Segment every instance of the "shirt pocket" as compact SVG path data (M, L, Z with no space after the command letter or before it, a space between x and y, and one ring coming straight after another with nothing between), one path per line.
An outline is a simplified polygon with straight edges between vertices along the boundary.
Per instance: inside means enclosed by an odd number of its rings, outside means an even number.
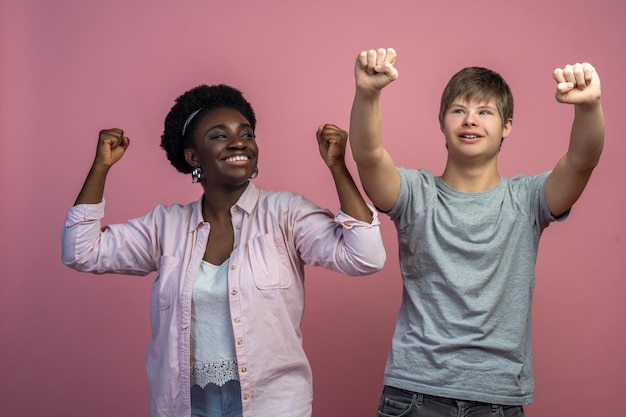
M180 260L178 257L166 256L161 256L158 274L152 286L152 299L157 310L164 310L169 309L173 301L177 296L175 289L180 277Z
M277 289L287 289L291 284L290 273L287 250L283 241L280 237L272 234L265 234L253 238L249 243L249 250L250 266L257 288L262 290Z

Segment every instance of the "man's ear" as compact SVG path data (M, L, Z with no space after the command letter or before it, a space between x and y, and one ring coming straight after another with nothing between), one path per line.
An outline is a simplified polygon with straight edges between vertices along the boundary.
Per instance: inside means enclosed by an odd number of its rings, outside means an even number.
M184 151L185 160L190 166L195 167L199 166L199 165L196 152L194 149L186 148Z
M506 138L511 132L513 125L513 119L511 118L509 118L505 124L503 126L502 138Z

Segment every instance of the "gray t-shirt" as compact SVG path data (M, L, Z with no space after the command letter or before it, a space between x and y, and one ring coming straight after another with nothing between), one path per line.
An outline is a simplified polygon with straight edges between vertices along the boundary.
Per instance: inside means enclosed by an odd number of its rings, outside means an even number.
M464 193L451 188L429 171L398 168L402 181L397 203L388 214L395 224L398 233L400 266L404 285L403 296L385 372L385 385L436 396L506 405L523 405L532 402L534 390L531 347L531 305L535 274L535 264L541 232L555 219L550 213L545 199L544 186L549 172L534 176L503 177L493 189L479 193Z

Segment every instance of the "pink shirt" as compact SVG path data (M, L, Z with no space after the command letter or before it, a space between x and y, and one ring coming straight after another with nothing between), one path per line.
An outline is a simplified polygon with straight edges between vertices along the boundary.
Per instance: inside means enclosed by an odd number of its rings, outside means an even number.
M373 209L374 218L371 224L358 221L340 211L336 216L299 195L289 192L264 192L251 183L231 211L235 243L229 261L228 285L230 309L242 392L243 416L248 417L311 416L312 380L310 367L302 347L300 326L304 307L304 265L316 265L349 275L367 275L381 270L386 259L377 214ZM211 225L202 220L201 199L188 205L157 206L143 217L100 228L105 204L79 205L69 208L63 229L63 262L74 269L85 272L142 275L157 271L151 295L151 316L152 338L146 355L147 372L151 393L150 407L152 417L188 417L190 413L190 325L192 290L205 250Z

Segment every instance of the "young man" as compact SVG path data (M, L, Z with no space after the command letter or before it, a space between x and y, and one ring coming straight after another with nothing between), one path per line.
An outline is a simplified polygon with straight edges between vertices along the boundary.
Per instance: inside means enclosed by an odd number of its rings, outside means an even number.
M387 213L396 225L404 293L384 377L384 388L379 407L379 416L449 416L471 412L472 416L523 416L522 406L532 402L534 390L530 340L531 322L530 318L536 256L541 233L552 221L566 219L570 209L582 193L602 151L604 135L600 80L593 66L587 63L570 65L554 71L557 101L574 105L575 113L568 150L551 171L532 176L501 177L498 171L497 159L503 139L510 134L513 122L513 99L508 85L496 72L483 68L465 68L453 76L443 92L439 119L448 152L446 167L440 177L427 170L397 168L382 143L380 103L381 90L397 78L394 49L378 49L360 52L355 67L356 91L351 115L350 136L351 147L365 192L380 211Z

